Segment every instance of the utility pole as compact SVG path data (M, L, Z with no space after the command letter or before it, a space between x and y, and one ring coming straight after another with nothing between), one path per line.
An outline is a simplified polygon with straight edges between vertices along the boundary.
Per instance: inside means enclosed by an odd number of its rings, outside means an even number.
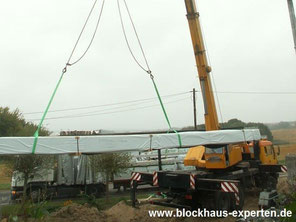
M296 21L294 8L293 4L293 0L287 0L288 6L290 17L292 30L294 42L294 47L296 53Z
M193 109L194 113L194 129L197 130L197 126L196 111L196 96L195 98L196 92L194 87L193 90L193 107L194 111Z

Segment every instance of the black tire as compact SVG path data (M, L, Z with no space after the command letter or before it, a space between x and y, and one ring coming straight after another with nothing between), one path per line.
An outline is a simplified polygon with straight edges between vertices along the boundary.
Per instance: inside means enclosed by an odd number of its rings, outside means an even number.
M37 202L38 200L42 200L42 192L43 192L41 187L30 187L32 188L28 188L27 191L27 197L34 202Z
M276 174L270 174L267 181L268 181L267 184L267 189L274 190L277 188L278 179L278 175Z
M232 209L232 202L233 202L231 198L231 193L223 192L216 192L215 195L214 199L215 203L215 208L218 210L222 210L231 211Z
M261 179L261 181L263 181L261 185L262 190L263 189L272 190L276 189L277 184L278 180L278 174L274 173L264 173L266 174L262 174Z
M98 191L96 186L94 185L87 185L86 190L86 194L89 196L93 195L93 196L97 197Z
M97 198L102 196L106 191L105 185L100 183L101 184L96 184L88 185L87 188L86 194L89 195L93 195Z
M100 183L96 185L98 190L101 194L105 194L106 192L106 185L102 183Z
M234 209L238 210L242 210L244 206L245 196L245 190L244 190L243 186L240 185L238 188L239 190L239 195L238 193L239 197L239 205L236 205L235 197L234 196L234 200L235 208Z

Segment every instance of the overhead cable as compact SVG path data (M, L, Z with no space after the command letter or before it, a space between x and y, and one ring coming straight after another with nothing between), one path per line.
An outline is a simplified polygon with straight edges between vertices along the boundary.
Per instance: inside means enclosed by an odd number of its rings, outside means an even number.
M155 107L160 106L157 104L154 105L144 106L131 109L120 110L111 112L105 112L93 114L85 115L70 115L54 117L50 117L46 118L46 120L55 119L75 118L76 118L92 116L104 115L109 114L125 112L130 111L143 109ZM166 103L164 104L169 104L178 102L183 101L188 99L188 97L186 98L180 99L172 101ZM39 119L28 119L28 121L37 121L41 119Z
M49 113L58 112L68 111L79 110L96 108L110 106L116 106L124 104L133 103L131 104L137 103L141 103L148 102L151 100L157 99L157 97L152 97L148 98L141 99L126 101L122 102L105 104L89 106L82 107L78 107L63 109L54 110L48 111ZM162 97L173 97L182 95L190 93L189 90L188 92L183 92L181 93L169 94ZM37 114L44 113L40 111L36 111L34 112L30 112L22 113L25 115Z

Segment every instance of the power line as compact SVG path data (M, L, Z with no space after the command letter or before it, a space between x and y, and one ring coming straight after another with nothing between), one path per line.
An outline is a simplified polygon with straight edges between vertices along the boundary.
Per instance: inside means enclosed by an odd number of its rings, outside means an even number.
M296 94L296 92L284 92L268 91L263 92L257 91L214 91L215 93L228 94L268 94L266 95L270 94L273 95L279 94L277 95L292 95ZM201 91L197 90L195 91L201 93ZM192 92L191 90L190 92Z
M111 106L115 106L123 104L134 103L142 103L145 101L147 101L157 99L157 97L152 97L148 98L135 100L126 101L117 103L113 103L98 105L91 106L79 107L63 109L47 111L50 112L60 112L67 111L78 110L89 109L102 107ZM184 92L172 94L169 94L162 97L172 97L186 94L190 93L189 90L188 92ZM41 111L37 111L35 112L31 112L23 113L24 115L37 114L44 113Z
M292 95L296 94L296 92L266 92L252 91L248 91L250 92L246 91L245 92L243 91L218 91L218 93L229 94L264 94L277 95L275 94L282 95Z
M132 107L137 106L144 103L151 102L156 102L154 101L148 101L146 102L140 102L136 104L130 104L118 107L112 107L111 109L111 107L104 109L94 111L90 112L86 112L82 113L74 114L75 116L78 115L94 114L99 113L103 111L108 111L116 109L117 110L129 107Z
M160 105L159 104L155 104L155 105L144 106L131 109L119 110L111 112L101 112L93 114L89 114L83 115L85 114L79 115L80 114L65 116L52 117L46 118L46 120L57 119L74 118L86 117L91 116L103 115L117 113L125 112L130 111L149 108L155 107ZM184 98L172 101L166 103L164 104L169 104L178 102L183 101L189 98L187 97L185 98ZM28 119L28 121L37 121L41 119L39 119Z
M80 107L76 107L72 108L62 109L47 111L52 113L57 112L69 111L78 110L89 109L103 107L110 106L114 106L131 103L144 103L144 101L148 101L149 103L149 100L157 99L157 97L149 97L151 98L147 98L135 100L126 101L117 103L112 103L99 105ZM258 94L265 95L263 94L270 95L295 95L296 93L296 92L269 92L249 91L217 91L217 93L226 94ZM171 94L163 96L164 97L172 97L181 95L186 94L192 92L192 91L188 92L185 92L173 94ZM37 114L44 113L41 111L35 111L37 112L32 112L22 113L25 115ZM196 91L196 92L201 93L201 91L197 90Z

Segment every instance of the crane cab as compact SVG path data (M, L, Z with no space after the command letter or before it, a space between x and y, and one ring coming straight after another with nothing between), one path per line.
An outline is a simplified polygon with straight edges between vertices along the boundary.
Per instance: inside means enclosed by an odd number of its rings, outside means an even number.
M237 144L226 144L228 145L218 146L207 146L205 149L205 160L206 162L205 167L208 169L224 169L234 165L241 161L242 161L242 156L241 145Z
M228 144L226 145L216 145L200 146L194 147L189 149L185 158L184 159L184 165L187 166L194 166L198 168L215 169L224 169L226 168L234 165L242 160L242 152L241 145L239 144Z

